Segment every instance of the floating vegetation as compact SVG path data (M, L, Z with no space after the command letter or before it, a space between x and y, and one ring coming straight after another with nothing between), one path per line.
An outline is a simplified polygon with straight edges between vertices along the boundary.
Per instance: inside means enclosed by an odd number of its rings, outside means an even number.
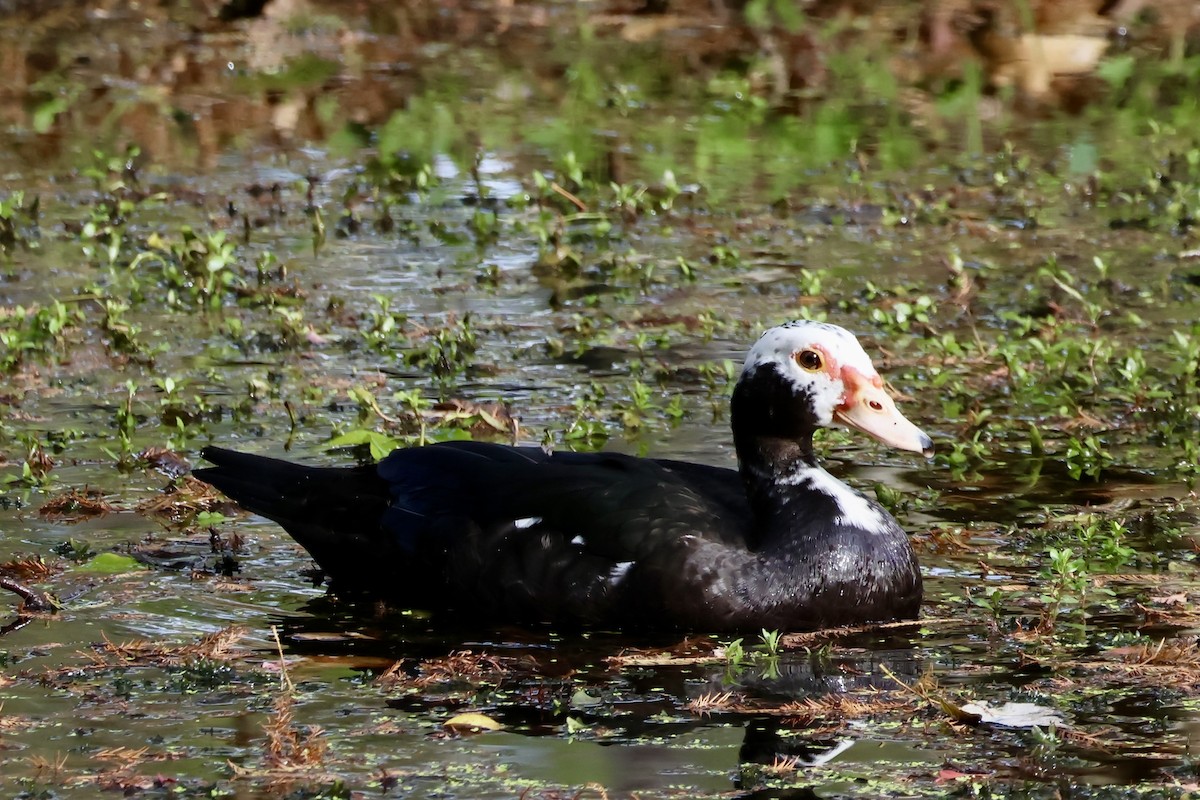
M48 500L38 509L38 514L48 520L68 522L80 522L86 519L105 516L115 511L116 507L105 500L103 492L85 487L84 489L71 489Z

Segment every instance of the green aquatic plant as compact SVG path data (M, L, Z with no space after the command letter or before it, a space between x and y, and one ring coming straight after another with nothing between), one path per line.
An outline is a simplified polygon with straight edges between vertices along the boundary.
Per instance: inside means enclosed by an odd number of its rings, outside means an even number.
M284 350L304 347L318 340L313 338L314 331L302 308L282 307L273 307L272 312L277 325L278 335L276 339L277 349Z
M1056 629L1065 611L1086 618L1088 599L1114 597L1114 592L1107 587L1096 585L1085 558L1070 547L1048 547L1045 554L1047 560L1037 574L1041 581L1038 599L1042 605L1039 626L1043 631L1052 631Z
M263 287L277 281L281 281L287 277L287 270L285 265L281 264L275 253L271 251L263 251L255 258L255 275L258 286Z
M28 249L36 245L39 234L38 226L40 207L40 197L36 195L27 203L25 191L15 190L0 200L0 254L8 255L18 248Z
M47 305L29 306L0 307L0 369L9 373L30 359L45 358L64 349L67 334L81 325L84 319L83 312L77 307L71 307L55 299Z
M410 366L427 369L436 380L444 383L464 373L470 366L478 348L478 338L472 315L468 313L459 316L454 316L443 325L434 328L426 333L416 348L406 351L403 355L404 361Z
M406 320L406 316L392 309L392 298L381 294L372 294L371 298L377 306L365 312L363 324L359 325L358 332L364 344L378 352L387 352L395 346L395 339Z
M1077 559L1091 571L1120 572L1133 566L1142 557L1131 544L1131 528L1136 522L1124 516L1105 513L1067 514L1055 514L1047 508L1047 521L1039 528L1031 530L1030 542L1035 546L1039 543L1061 552L1064 548L1078 554ZM1141 525L1154 529L1169 530L1170 526L1156 522L1152 516L1142 520Z
M109 202L103 202L91 208L88 219L81 225L78 236L84 256L91 262L101 266L112 267L129 262L125 252L127 236L127 221L137 207L131 200L115 199Z
M760 647L762 652L768 656L778 656L780 652L780 648L782 637L782 633L777 630L770 630L764 629L760 631Z
M196 306L217 309L227 300L226 295L246 283L236 268L238 264L237 247L222 230L199 235L189 226L181 226L178 238L166 238L155 233L148 237L145 248L130 261L128 272L135 276L143 273L159 282L167 291L165 302L172 307Z
M1064 455L1069 474L1077 480L1083 477L1097 479L1105 467L1113 463L1114 458L1096 436L1091 434L1082 437L1071 436L1067 443Z
M765 679L774 679L779 677L779 663L781 654L782 632L763 629L759 635L759 642L748 650L742 637L722 644L722 652L725 664L725 672L724 679L727 684L736 682L747 668L754 668L760 671L761 677Z
M503 232L502 221L498 211L494 208L484 208L475 208L468 222L468 227L473 237L477 251L483 252L488 247L498 242Z
M640 380L634 380L628 387L627 400L617 403L615 407L619 414L620 422L623 428L627 430L635 430L642 427L646 422L648 416L656 411L659 406L651 388Z
M90 160L81 170L82 176L88 178L97 192L108 195L115 195L139 184L138 161L142 154L141 148L136 145L128 145L122 153L110 153L102 149L94 149L90 151Z
M83 563L88 561L96 555L95 551L88 541L69 538L55 545L52 550L56 555L75 563Z
M1097 326L1101 318L1109 313L1103 301L1090 298L1090 291L1079 277L1061 268L1052 254L1047 260L1044 266L1039 269L1038 276L1046 281L1064 295L1078 303L1082 310L1084 319L1093 327ZM1099 268L1101 280L1106 277L1106 268L1097 256L1095 262Z
M1130 566L1137 557L1137 552L1128 543L1128 531L1124 523L1118 519L1104 518L1099 515L1090 515L1067 531L1064 538L1077 541L1088 563L1098 563L1111 570L1118 571Z
M977 466L987 460L988 448L985 442L985 434L983 430L976 430L969 438L948 442L949 449L939 449L934 456L935 461L946 465L957 475L961 476L969 469Z
M193 390L188 379L184 377L165 376L152 379L152 385L158 394L157 409L160 425L169 431L167 443L168 448L175 451L184 451L190 448L193 442L205 434L205 420L219 418L220 412L204 394Z
M98 325L107 338L109 347L112 352L124 355L142 362L150 363L156 355L166 352L168 347L164 342L153 346L146 343L143 333L143 326L128 320L126 315L131 309L130 304L120 299L104 298L99 302L104 312Z
M997 586L985 584L981 587L968 587L965 591L965 596L968 602L973 606L981 609L988 613L992 625L998 627L1007 610L1005 599L1005 592Z
M139 421L138 417L134 410L134 401L138 386L133 380L127 380L124 385L125 391L125 399L116 408L114 414L114 423L116 437L119 447L119 451L114 451L106 446L102 449L121 466L125 466L131 462L134 450L133 437L138 427Z
M51 481L51 473L57 463L51 458L43 441L34 434L27 434L24 438L24 446L25 456L21 463L21 471L19 475L8 476L4 481L5 485L22 487L28 489L38 489L45 488Z

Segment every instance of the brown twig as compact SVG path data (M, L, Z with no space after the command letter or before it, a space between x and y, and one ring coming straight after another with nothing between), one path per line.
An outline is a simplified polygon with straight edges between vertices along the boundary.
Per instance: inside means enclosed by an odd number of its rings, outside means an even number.
M277 627L272 624L271 631L278 651L281 677L281 689L289 693L294 693L295 687L288 673L286 659Z
M552 182L549 187L555 192L576 206L579 211L586 212L587 208L586 204L576 196L564 188L556 182Z
M30 588L11 576L5 575L0 575L0 588L17 594L23 600L22 609L26 611L41 612L55 612L58 607L58 603L50 593Z

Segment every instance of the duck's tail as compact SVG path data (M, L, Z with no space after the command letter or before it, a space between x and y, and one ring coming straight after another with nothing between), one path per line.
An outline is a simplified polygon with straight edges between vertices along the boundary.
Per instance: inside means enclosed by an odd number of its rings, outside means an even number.
M323 569L338 583L356 584L375 561L362 545L377 538L381 520L390 500L387 484L377 475L374 467L309 467L273 458L207 446L200 455L215 466L193 470L193 476L213 486L245 509L277 522L308 551Z

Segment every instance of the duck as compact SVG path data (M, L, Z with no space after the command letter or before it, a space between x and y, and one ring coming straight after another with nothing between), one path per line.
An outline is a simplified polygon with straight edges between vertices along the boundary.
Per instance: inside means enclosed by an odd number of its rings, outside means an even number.
M922 598L922 574L908 535L886 509L825 471L813 449L816 429L840 425L863 433L892 448L932 455L932 439L901 414L857 337L839 325L799 319L766 330L750 348L731 394L730 419L738 469L664 458L640 457L614 452L572 452L478 441L454 441L396 449L376 464L344 467L310 466L211 445L200 454L213 465L193 472L243 508L276 522L310 554L327 578L330 592L500 624L577 626L606 629L667 629L699 632L798 631L917 618Z

